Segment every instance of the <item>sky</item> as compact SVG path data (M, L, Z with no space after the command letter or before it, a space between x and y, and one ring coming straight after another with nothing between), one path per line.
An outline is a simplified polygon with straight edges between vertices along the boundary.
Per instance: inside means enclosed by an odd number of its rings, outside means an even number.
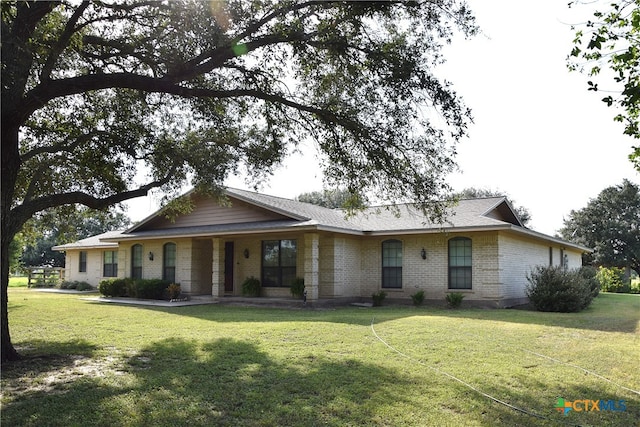
M526 207L533 217L528 227L553 236L561 227L570 211L583 208L606 187L621 184L624 178L640 185L640 174L636 172L628 158L632 146L640 142L622 134L622 125L613 121L615 111L599 100L606 95L587 91L588 76L567 70L566 57L571 50L574 33L570 25L583 22L594 9L594 5L567 6L568 1L546 0L533 1L495 0L490 1L468 0L483 34L468 40L458 36L445 49L446 62L436 72L453 83L454 88L472 110L474 121L469 130L469 136L458 145L456 160L460 171L450 175L448 182L457 191L469 187L484 188L507 193L515 204ZM301 144L301 153L290 156L269 181L258 188L262 193L294 199L300 193L322 190L322 174L318 167L317 153L313 144ZM129 202L128 214L135 221L145 218L157 208L157 199L152 196ZM224 182L227 186L252 190L241 177L233 177Z

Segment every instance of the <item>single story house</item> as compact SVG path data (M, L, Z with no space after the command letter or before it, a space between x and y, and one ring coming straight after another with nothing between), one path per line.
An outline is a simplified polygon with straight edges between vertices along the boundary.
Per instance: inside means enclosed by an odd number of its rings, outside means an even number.
M421 212L410 205L399 205L395 210L384 207L371 208L347 218L344 211L238 189L226 189L226 203L191 192L184 196L192 198L195 208L172 222L159 211L125 231L111 232L52 248L66 253L65 280L83 280L96 287L101 280L114 277L161 278L179 283L186 294L219 297L241 295L241 282L252 276L260 279L263 297L286 297L290 295L289 286L296 277L304 278L308 302L349 302L370 300L372 293L384 290L388 299L410 301L410 296L420 290L424 291L425 299L443 301L448 292L462 292L466 301L479 306L506 307L526 302L527 273L536 265L563 265L569 268L581 267L583 254L591 249L525 228L505 197L462 200L454 207L444 224L431 224Z

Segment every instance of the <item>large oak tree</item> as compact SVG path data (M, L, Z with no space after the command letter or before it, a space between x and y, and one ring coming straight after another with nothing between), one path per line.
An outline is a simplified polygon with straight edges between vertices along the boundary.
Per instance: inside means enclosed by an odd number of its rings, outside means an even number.
M370 191L389 200L409 199L428 207L436 220L442 211L435 202L447 188L444 177L454 166L455 143L466 134L471 115L447 82L433 76L433 67L442 61L441 48L456 30L470 36L476 30L472 15L464 3L457 0L425 0L410 2L238 1L119 1L2 2L2 114L1 118L2 170L1 209L2 231L2 361L18 358L10 339L7 307L8 245L27 220L40 211L61 205L80 204L98 210L158 188L169 197L186 184L208 191L219 189L226 175L240 170L256 181L269 174L302 140L312 140L322 155L327 186L346 188L355 195Z
M622 184L606 188L595 198L589 201L586 207L576 211L572 210L569 215L564 221L564 225L560 232L563 238L595 249L593 262L608 267L629 267L640 275L640 187L625 179Z

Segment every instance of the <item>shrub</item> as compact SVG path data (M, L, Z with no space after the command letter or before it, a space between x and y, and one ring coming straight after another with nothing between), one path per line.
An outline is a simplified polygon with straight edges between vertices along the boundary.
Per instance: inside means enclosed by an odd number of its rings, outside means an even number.
M170 283L168 281L160 279L143 279L133 281L132 285L130 288L135 295L129 295L133 297L143 299L165 299L165 292Z
M81 291L83 291L92 290L93 288L90 284L84 281L79 281L77 282L76 283L76 290Z
M252 276L247 278L246 278L242 284L242 295L249 297L260 297L261 288L259 279Z
M101 294L106 297L122 297L127 295L128 285L130 283L130 279L108 279L102 280L99 284L98 289Z
M571 270L558 266L537 266L526 276L529 283L527 287L527 296L537 310L548 312L578 312L589 306L593 299L592 281L584 277L589 275L577 269Z
M64 281L60 283L59 288L62 289L74 289L79 291L83 291L92 289L92 286L88 283L84 281Z
M58 286L59 289L76 289L77 285L77 281L62 281Z
M304 278L299 278L298 276L293 282L290 287L290 291L292 296L295 297L302 298L305 289Z
M602 291L607 292L625 293L630 291L630 283L626 283L624 268L612 267L599 267L597 274L597 278L600 284Z
M597 277L597 270L593 267L585 266L581 268L580 267L579 272L580 276L588 283L590 290L592 298L598 297L601 287L600 282Z
M425 291L421 290L410 296L415 306L419 306L423 304L424 300L424 292Z
M374 307L381 306L383 301L386 297L386 292L382 291L378 291L380 292L374 293L372 294L373 304Z
M171 283L166 289L166 291L170 300L178 298L181 292L181 287L179 284Z
M455 309L460 307L463 299L464 299L464 294L457 292L451 292L453 293L448 293L445 297L447 304L450 308Z

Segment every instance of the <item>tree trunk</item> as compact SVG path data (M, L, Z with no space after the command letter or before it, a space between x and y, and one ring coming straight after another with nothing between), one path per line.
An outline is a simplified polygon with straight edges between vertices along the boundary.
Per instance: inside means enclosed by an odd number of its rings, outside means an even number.
M7 116L2 116L1 147L1 176L2 180L0 204L1 234L1 261L0 265L1 275L0 291L1 335L1 351L0 356L1 362L16 360L20 358L11 341L8 318L8 305L9 259L9 246L18 230L17 224L14 217L11 213L16 180L20 166L20 158L18 148L18 125L8 125L9 120L5 120Z
M1 302L1 360L2 363L9 361L18 360L20 356L12 345L9 328L8 317L8 297L7 293L8 289L9 271L9 242L5 242L4 232L2 237L1 262L2 267L1 278L1 288L0 292Z

